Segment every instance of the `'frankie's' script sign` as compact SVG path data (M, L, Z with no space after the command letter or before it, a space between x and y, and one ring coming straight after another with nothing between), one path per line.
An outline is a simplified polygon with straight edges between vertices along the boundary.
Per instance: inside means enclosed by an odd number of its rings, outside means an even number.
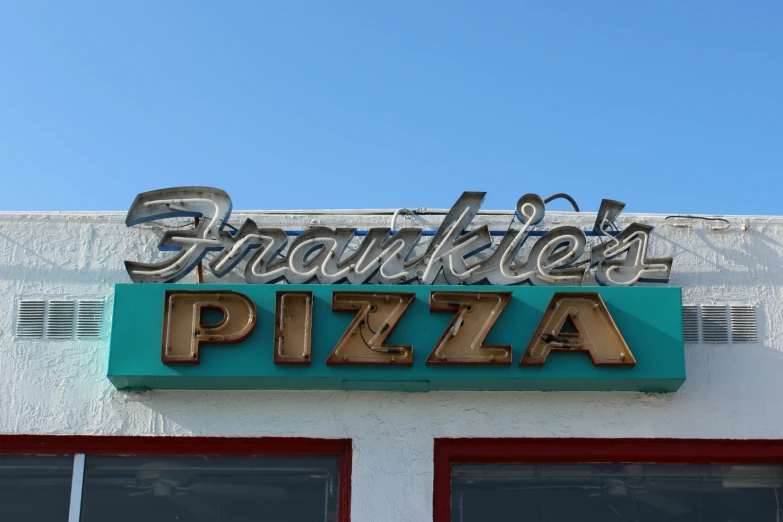
M434 284L440 273L450 285L488 284L493 285L582 285L588 269L593 269L597 282L602 285L630 286L639 281L659 283L669 282L673 258L647 259L647 249L652 226L635 222L618 232L613 223L626 204L611 200L602 200L593 231L604 240L590 250L589 260L579 261L588 247L585 232L575 226L559 226L539 236L525 260L517 259L520 249L545 214L545 202L536 194L527 194L518 200L512 222L499 244L485 257L469 259L493 246L488 225L468 229L484 199L484 192L465 192L452 207L430 241L418 255L414 252L424 231L419 228L371 228L354 251L349 249L349 242L358 233L355 228L309 227L289 243L289 235L280 228L260 228L249 218L234 233L226 229L232 208L230 196L222 190L206 187L177 187L143 193L137 196L126 217L126 226L179 217L195 217L198 223L192 230L174 229L165 232L158 248L176 252L169 260L153 264L125 261L127 271L134 282L175 282L185 276L210 252L217 253L206 263L213 274L220 279L249 255L244 272L246 283L338 283L361 284L372 280L382 284Z

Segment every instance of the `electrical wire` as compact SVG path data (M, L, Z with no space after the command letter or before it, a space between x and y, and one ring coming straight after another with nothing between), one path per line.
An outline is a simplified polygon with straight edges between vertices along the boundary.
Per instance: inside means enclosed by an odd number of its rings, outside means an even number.
M380 353L401 353L400 349L386 348L376 348L372 346L368 343L364 337L363 332L363 326L367 326L370 331L375 335L378 335L378 333L382 333L386 330L383 326L387 326L386 323L384 324L378 332L373 331L369 324L368 319L363 319L359 324L359 330L360 336L362 340L366 347L373 351Z
M180 229L190 227L195 227L193 223L188 223L181 225L177 226L169 225L170 226L163 225L159 225L161 228L166 229Z
M374 351L378 351L376 349L369 345L369 344L364 337L363 332L363 327L366 321L362 320L359 325L359 330L360 336L362 340L366 347Z
M569 195L565 193L557 193L545 199L543 203L548 203L557 199L564 199L570 202L573 207L575 212L580 212L578 205L574 199ZM405 208L394 210L392 217L391 230L393 233L396 223L396 219L400 214L405 213L411 215L416 215L418 211ZM232 231L236 232L239 230L223 219L217 219ZM217 218L209 216L203 215L202 218L212 220ZM512 212L512 224L516 213ZM486 212L478 211L477 214L490 213ZM169 228L183 228L176 226L170 226ZM492 212L493 215L496 212Z
M359 325L359 330L360 336L363 342L367 348L378 353L400 353L400 351L395 349L389 348L376 348L372 346L368 343L364 337L363 332L363 326L367 325L366 321L362 320Z
M727 219L721 218L701 216L687 215L669 215L664 218L664 222L670 219L680 219L701 220L709 222L720 222L725 225L721 227L709 227L710 229L715 231L724 230L728 229L731 225L731 224ZM682 228L689 225L685 225L675 224L669 223L670 226Z
M370 331L373 335L377 335L377 333L371 326L369 322L369 315L368 313L367 317L360 322L360 325L366 325Z
M557 199L564 199L570 202L573 207L575 212L581 212L575 200L569 195L565 193L557 193L545 199L543 203L548 203Z

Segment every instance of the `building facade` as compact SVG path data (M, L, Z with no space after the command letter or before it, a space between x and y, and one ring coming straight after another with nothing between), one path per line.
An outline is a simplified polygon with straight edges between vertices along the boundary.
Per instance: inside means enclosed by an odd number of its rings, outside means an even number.
M51 520L101 520L114 509L117 522L143 504L149 520L273 520L436 521L511 520L512 504L518 520L566 520L569 497L546 496L553 492L576 491L580 496L572 505L591 520L714 520L779 520L778 490L783 449L776 441L783 437L783 355L783 217L728 216L715 220L678 216L623 214L616 219L620 229L634 222L653 226L648 258L673 258L670 281L635 286L682 288L685 381L674 391L401 391L377 389L120 389L108 378L110 345L116 343L115 284L131 284L124 260L151 262L172 256L156 248L164 231L193 228L191 217L126 226L126 213L0 213L0 335L0 459L8 484L27 484L22 490L9 489L2 504L14 506L10 520L30 520L30 509ZM229 221L236 231L248 217L260 226L300 232L312 226L369 228L394 226L436 230L446 211L237 212ZM200 460L224 471L244 469L232 494L185 476L154 474L158 467L178 470L175 456L219 455L236 461ZM197 266L175 285L246 285L241 263L221 278ZM547 213L539 225L541 231L564 225L592 231L596 213ZM478 213L470 227L488 226L497 245L513 213ZM256 455L267 475L256 481L245 455ZM600 288L588 271L582 291ZM50 501L23 496L42 487ZM637 464L618 472L607 465ZM697 506L711 501L717 514ZM514 367L525 348L514 348ZM292 457L304 459L287 468ZM244 496L263 499L255 505ZM589 235L589 246L601 240ZM520 258L533 246L525 244Z

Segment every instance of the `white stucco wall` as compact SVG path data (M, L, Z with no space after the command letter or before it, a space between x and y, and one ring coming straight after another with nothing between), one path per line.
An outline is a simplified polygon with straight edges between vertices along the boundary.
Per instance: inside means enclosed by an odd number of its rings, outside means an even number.
M760 341L752 345L687 345L687 380L679 392L665 395L626 393L433 392L424 394L360 392L247 392L153 391L137 395L116 391L106 378L109 327L100 341L25 341L14 339L14 318L17 298L106 296L111 301L113 282L129 282L122 263L126 259L151 261L159 234L150 228L125 229L123 214L0 214L0 300L5 311L0 315L0 433L57 434L246 436L292 436L354 439L352 517L356 522L432 520L433 439L437 437L632 437L783 438L783 353L783 218L731 217L731 229L712 233L698 224L687 230L665 225L662 216L622 216L622 224L637 219L657 226L651 255L675 257L671 285L684 287L685 303L758 304ZM260 223L298 228L313 223L365 227L388 225L390 216L303 216L294 218L246 213ZM595 215L547 214L545 225L577 223L590 229ZM502 230L509 218L485 218ZM240 213L231 220L237 225L245 215ZM414 224L407 216L399 224Z

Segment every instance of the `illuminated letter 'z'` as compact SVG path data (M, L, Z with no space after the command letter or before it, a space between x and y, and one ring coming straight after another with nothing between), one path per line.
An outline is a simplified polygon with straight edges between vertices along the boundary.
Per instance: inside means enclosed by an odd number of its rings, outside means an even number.
M411 366L413 359L413 346L386 345L385 341L392 332L404 313L416 297L414 293L365 293L333 292L332 311L356 311L357 313L327 359L326 365L376 365Z
M512 349L511 345L484 345L484 341L505 307L511 298L511 292L430 292L430 312L456 312L454 316L426 361L427 365L511 365Z

